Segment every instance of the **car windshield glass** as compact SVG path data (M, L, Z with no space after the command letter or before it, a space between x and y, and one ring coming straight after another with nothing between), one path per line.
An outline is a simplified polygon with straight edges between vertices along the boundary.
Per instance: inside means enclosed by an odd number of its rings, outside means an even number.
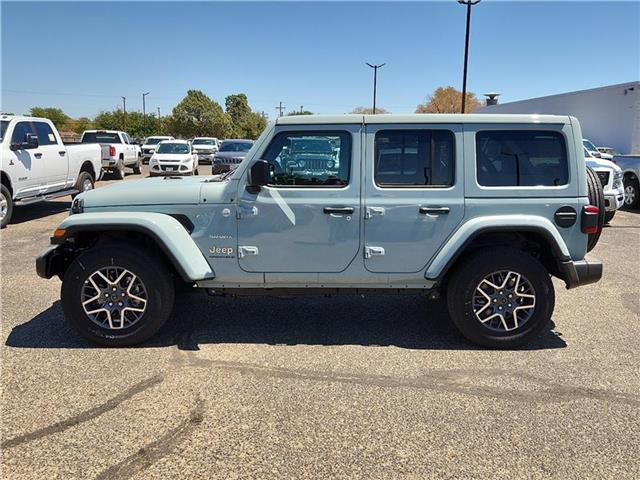
M216 142L212 139L194 139L192 143L195 145L214 145L215 143Z
M332 145L329 139L317 139L304 138L300 139L292 140L291 147L292 152L301 154L308 153L318 153L331 155L333 151Z
M247 142L226 142L221 145L220 152L248 152L251 148L252 144Z
M156 138L151 137L147 139L145 143L147 145L155 145L159 143L159 142L163 140L167 140L168 139Z
M82 138L82 143L121 143L118 133L112 132L85 132Z
M8 121L1 121L0 124L0 142L3 139L9 123Z
M598 150L593 143L588 140L583 140L583 144L586 149L593 152L598 152Z
M156 152L162 154L187 154L190 150L188 145L183 143L161 143L157 148Z

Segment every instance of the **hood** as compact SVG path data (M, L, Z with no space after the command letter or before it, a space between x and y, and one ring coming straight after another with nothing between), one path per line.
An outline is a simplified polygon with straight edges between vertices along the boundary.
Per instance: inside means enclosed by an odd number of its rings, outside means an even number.
M614 172L621 171L620 167L614 163L608 160L604 160L600 158L592 157L585 158L585 162L587 166L593 169L600 169L600 170L604 169L613 170Z
M141 148L144 149L154 150L157 148L157 144L143 144Z
M149 178L135 181L121 182L80 194L77 198L82 198L84 208L116 206L141 205L186 204L198 204L200 200L200 192L202 187L210 177L193 176L195 177L163 177Z
M222 152L218 151L217 153L216 151L216 156L222 158L244 158L248 152L234 152L228 151Z
M192 154L188 153L183 154L167 153L154 153L153 159L160 161L173 161L178 162L176 161L190 160Z
M215 150L217 147L214 145L197 144L193 144L192 147L195 150L207 150L205 151L211 150Z

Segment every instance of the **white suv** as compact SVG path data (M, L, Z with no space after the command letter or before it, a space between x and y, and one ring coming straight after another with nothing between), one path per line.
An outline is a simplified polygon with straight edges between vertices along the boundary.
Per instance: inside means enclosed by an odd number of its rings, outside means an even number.
M150 169L150 176L163 175L198 175L198 156L194 151L189 141L183 140L166 140L159 143L149 163Z
M617 209L621 208L624 203L623 173L620 167L610 161L597 158L591 155L585 146L584 153L586 165L594 170L598 177L602 185L605 199L605 222L610 222L613 218Z

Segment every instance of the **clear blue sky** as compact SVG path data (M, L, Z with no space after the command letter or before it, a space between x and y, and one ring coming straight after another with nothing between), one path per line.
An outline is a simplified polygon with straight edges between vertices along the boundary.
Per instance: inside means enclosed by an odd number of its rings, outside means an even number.
M274 118L278 101L283 101L288 110L302 106L317 113L344 113L359 105L370 106L372 73L365 63L388 63L379 73L378 105L395 113L409 112L438 86L452 85L461 89L465 8L452 0L438 2L386 3L254 3L244 2L222 3L115 2L104 3L2 3L2 110L21 114L33 106L58 106L71 116L89 116L121 105L121 94L127 97L127 110L142 110L141 92L150 91L146 110L154 112L159 105L164 116L191 88L200 89L222 104L227 94L245 92L253 108ZM508 101L636 80L640 77L640 2L507 2L485 0L473 9L468 88L476 94L497 90Z

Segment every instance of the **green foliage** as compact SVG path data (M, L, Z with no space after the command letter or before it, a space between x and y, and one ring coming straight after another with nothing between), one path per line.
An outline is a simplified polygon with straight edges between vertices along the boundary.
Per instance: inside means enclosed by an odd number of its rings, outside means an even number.
M287 113L288 116L299 116L310 115L314 115L314 113L310 111L306 110L301 110L297 111L292 111Z
M416 109L416 113L460 113L462 100L462 92L451 86L439 87L427 98L426 102L418 105ZM477 99L475 94L471 92L466 93L465 111L469 113L482 106L482 103Z
M151 114L144 115L140 112L127 112L125 117L125 113L120 109L109 112L104 111L97 115L94 121L95 128L109 130L121 130L125 131L133 138L143 138L151 135L163 133L161 123L155 115Z
M267 123L265 118L257 112L253 112L249 106L247 97L244 93L228 95L225 100L226 111L231 119L233 128L232 133L232 137L239 138L256 139L263 131Z
M221 138L227 138L233 130L232 122L229 116L224 112L219 104L211 99L200 90L189 90L181 102L173 108L172 115L167 120L167 125L169 133L177 137L188 138L192 138L198 136L211 136Z
M373 108L372 108L360 106L355 108L349 113L356 114L372 114L373 112ZM392 113L381 107L376 107L376 114L383 114Z
M70 119L60 108L50 107L34 107L30 109L29 115L36 117L47 118L53 122L57 129L61 129Z
M79 117L74 123L72 129L76 133L80 134L86 130L93 129L94 127L92 120L87 117Z

